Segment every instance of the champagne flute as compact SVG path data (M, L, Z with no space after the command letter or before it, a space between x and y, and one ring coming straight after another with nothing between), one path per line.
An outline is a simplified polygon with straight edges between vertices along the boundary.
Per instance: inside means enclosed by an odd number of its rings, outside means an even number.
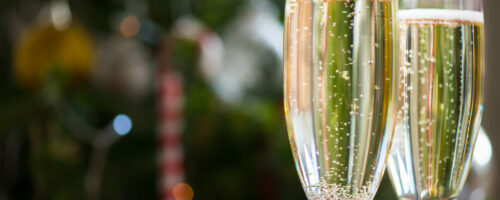
M398 85L398 110L394 143L388 163L388 170L400 199L456 199L458 196L467 176L481 118L482 107L484 50L484 36L483 17L481 0L403 0L397 13L399 34L399 53L398 58L400 69L399 73L401 80Z
M392 138L395 115L396 83L397 68L394 63L396 59L396 27L394 16L397 2L390 0L288 0L286 6L284 60L284 89L285 109L290 141L298 173L307 196L311 200L358 200L373 199L385 169L385 163L387 159Z

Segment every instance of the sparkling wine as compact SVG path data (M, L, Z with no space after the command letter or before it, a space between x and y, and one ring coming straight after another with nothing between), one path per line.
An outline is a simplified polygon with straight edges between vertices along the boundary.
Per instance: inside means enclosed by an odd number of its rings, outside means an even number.
M389 159L389 170L398 194L403 197L407 195L410 198L427 199L454 198L458 196L468 174L472 153L480 123L482 105L484 52L483 19L483 13L475 11L432 9L412 9L398 11L399 31L399 60L401 81L399 84L398 97L400 101L397 116L397 127L395 135L394 146Z
M309 199L360 200L373 198L383 174L392 136L395 116L396 81L397 69L394 65L396 59L395 26L395 6L391 0L288 0L286 7L285 34L284 85L285 109L290 141L298 172Z

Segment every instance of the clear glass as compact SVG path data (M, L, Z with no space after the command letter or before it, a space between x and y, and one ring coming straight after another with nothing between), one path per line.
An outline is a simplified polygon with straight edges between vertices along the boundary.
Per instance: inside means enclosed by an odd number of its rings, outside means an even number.
M484 30L481 0L403 0L397 13L399 46L398 61L399 68L398 105L394 143L388 161L388 170L397 193L400 199L457 199L468 173L482 113L484 57Z
M373 199L384 171L393 132L395 115L396 83L397 68L395 64L396 54L396 26L394 17L397 2L389 0L288 0L286 6L284 60L284 90L285 108L289 137L297 169L307 196L311 200L358 200Z

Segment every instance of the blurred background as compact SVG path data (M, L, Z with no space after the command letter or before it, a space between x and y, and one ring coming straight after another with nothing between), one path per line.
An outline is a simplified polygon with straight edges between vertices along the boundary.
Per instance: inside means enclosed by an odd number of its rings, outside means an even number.
M282 101L282 45L284 0L3 0L0 7L0 199L57 199L260 199L305 199L294 165L286 131ZM499 47L500 21L498 12L500 1L485 1L487 40L487 66L485 110L483 123L485 130L479 138L470 175L461 199L500 199L499 183L500 175L494 161L500 159L500 147L493 144L500 139L495 126L499 122L500 96L496 87L500 82L494 75L500 73L494 60L500 56ZM384 178L376 198L382 200L397 199L388 179Z

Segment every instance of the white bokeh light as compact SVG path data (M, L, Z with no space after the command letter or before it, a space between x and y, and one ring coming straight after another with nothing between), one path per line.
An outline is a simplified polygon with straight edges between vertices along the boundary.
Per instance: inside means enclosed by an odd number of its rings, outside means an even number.
M53 24L57 30L63 30L69 27L71 23L72 19L72 15L68 3L64 1L55 1L51 4L50 9L50 14L51 20Z
M490 141L486 133L482 127L481 127L479 131L478 137L476 143L473 156L473 162L477 164L482 167L483 167L489 164L491 160L492 156L492 146Z

